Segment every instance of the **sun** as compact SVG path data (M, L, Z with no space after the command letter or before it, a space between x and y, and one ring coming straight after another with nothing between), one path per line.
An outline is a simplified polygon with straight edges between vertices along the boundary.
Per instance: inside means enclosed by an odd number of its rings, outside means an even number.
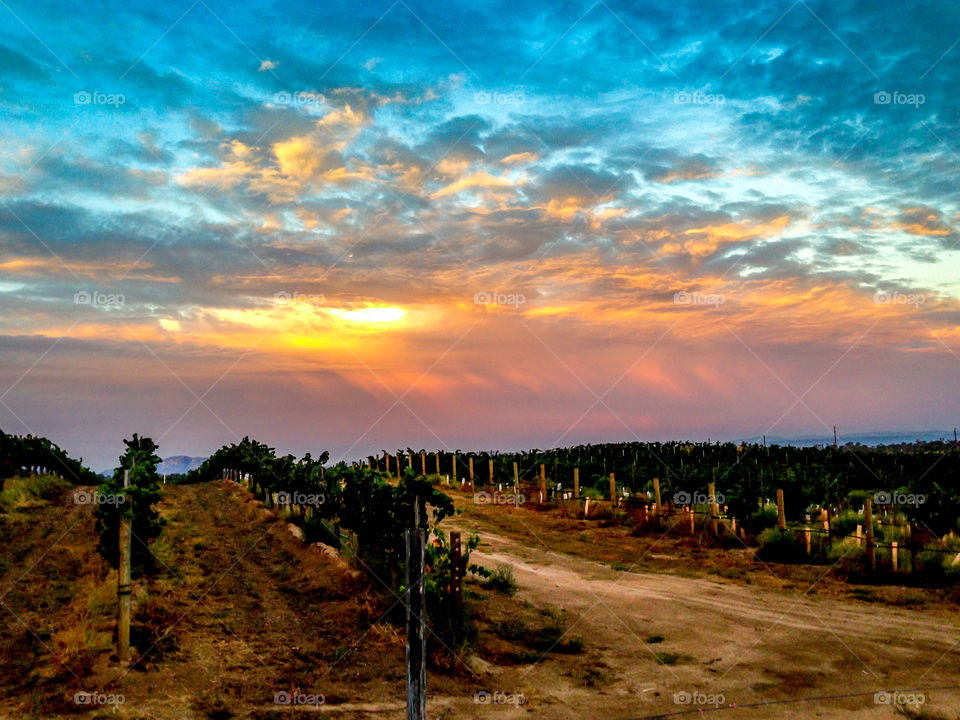
M397 322L403 319L407 312L401 308L395 307L368 307L352 310L330 310L330 313L343 320L360 324Z

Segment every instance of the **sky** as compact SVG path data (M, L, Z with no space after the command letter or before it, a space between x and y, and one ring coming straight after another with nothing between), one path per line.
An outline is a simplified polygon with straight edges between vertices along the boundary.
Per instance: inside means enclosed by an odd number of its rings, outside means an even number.
M960 396L960 196L960 6L952 2L493 2L245 3L212 0L75 4L2 0L0 30L0 429L48 436L97 469L111 466L132 432L153 436L164 455L201 455L248 434L285 452L330 450L334 460L390 449L517 449L605 441L780 436L955 427Z

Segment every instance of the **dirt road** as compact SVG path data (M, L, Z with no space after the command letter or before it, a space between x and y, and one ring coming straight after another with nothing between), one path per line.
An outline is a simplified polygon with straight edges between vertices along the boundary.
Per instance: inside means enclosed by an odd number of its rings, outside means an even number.
M902 717L880 692L899 690L909 709L948 711L951 718L960 708L960 690L914 690L960 685L960 622L933 612L808 597L805 589L776 591L733 582L614 570L608 565L556 552L535 541L535 527L525 542L497 533L480 517L456 520L463 530L479 530L484 543L473 557L488 567L510 565L520 587L518 597L533 604L556 606L568 620L568 635L583 637L585 649L595 652L603 682L590 689L557 680L553 659L518 671L516 678L535 700L537 717L635 718L709 713L716 718L881 718ZM757 563L754 572L777 572ZM490 717L511 717L510 713L490 711Z

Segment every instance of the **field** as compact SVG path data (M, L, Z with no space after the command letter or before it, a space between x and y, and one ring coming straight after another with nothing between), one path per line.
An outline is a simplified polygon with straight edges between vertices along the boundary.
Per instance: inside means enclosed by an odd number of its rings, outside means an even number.
M638 718L716 713L718 717L957 717L960 668L960 592L949 587L852 584L819 565L759 563L748 549L716 546L699 536L637 534L629 522L566 517L562 510L477 504L471 494L447 488L460 512L444 524L482 538L470 559L498 572L494 579L466 578L465 603L475 635L458 649L430 637L428 717ZM233 480L164 486L158 510L166 524L151 549L159 564L155 575L135 582L132 644L145 660L125 670L114 659L116 573L97 554L93 506L74 502L75 488L47 489L47 498L21 504L3 516L3 577L0 590L9 628L0 641L2 717L245 718L297 717L400 718L404 715L404 640L401 597L331 549L304 542L285 520ZM98 707L77 705L75 693L92 692ZM283 693L301 704L283 704Z

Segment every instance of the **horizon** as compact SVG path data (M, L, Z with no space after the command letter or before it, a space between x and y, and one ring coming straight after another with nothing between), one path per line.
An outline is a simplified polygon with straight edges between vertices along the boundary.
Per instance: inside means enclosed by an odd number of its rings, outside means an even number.
M535 449L548 452L554 450L582 445L599 445L629 443L729 443L749 445L775 445L799 447L826 447L833 444L833 437L805 436L788 437L772 435L766 437L764 443L762 438L682 438L639 440L603 440L587 443L572 443L560 446L537 448L533 446L503 448L458 447L453 450L465 453L488 453L505 454L529 452ZM857 444L869 447L907 443L948 442L955 442L957 428L948 430L885 431L838 434L838 448L847 444ZM363 455L357 455L351 458L336 456L332 451L327 464L331 466L340 462L363 462L369 456L378 457L385 451L383 447ZM161 463L177 458L187 458L191 460L204 460L212 455L220 447L211 449L207 454L194 455L184 453L164 454L160 448ZM292 454L299 457L308 452L329 451L329 448L317 447L295 451L281 447L274 447L280 455ZM412 448L415 452L424 451L429 455L438 452L438 448ZM86 465L96 472L102 473L112 471L113 467L98 470L97 466ZM405 448L385 448L389 454ZM885 440L890 442L861 442L865 440ZM74 457L68 448L62 448ZM250 440L260 440L252 436Z
M135 429L180 454L195 455L248 435L299 454L321 443L347 459L398 442L426 447L549 447L613 439L832 436L833 425L866 433L905 427L954 427L960 394L960 209L955 187L960 53L948 28L960 25L960 7L881 3L853 11L824 3L712 5L690 1L664 10L654 4L440 6L403 1L359 8L290 8L267 2L230 5L211 2L180 8L134 4L77 15L41 4L4 6L13 17L0 34L0 103L6 140L0 155L0 427L49 437L100 467ZM903 33L884 32L894 15L910 18Z

